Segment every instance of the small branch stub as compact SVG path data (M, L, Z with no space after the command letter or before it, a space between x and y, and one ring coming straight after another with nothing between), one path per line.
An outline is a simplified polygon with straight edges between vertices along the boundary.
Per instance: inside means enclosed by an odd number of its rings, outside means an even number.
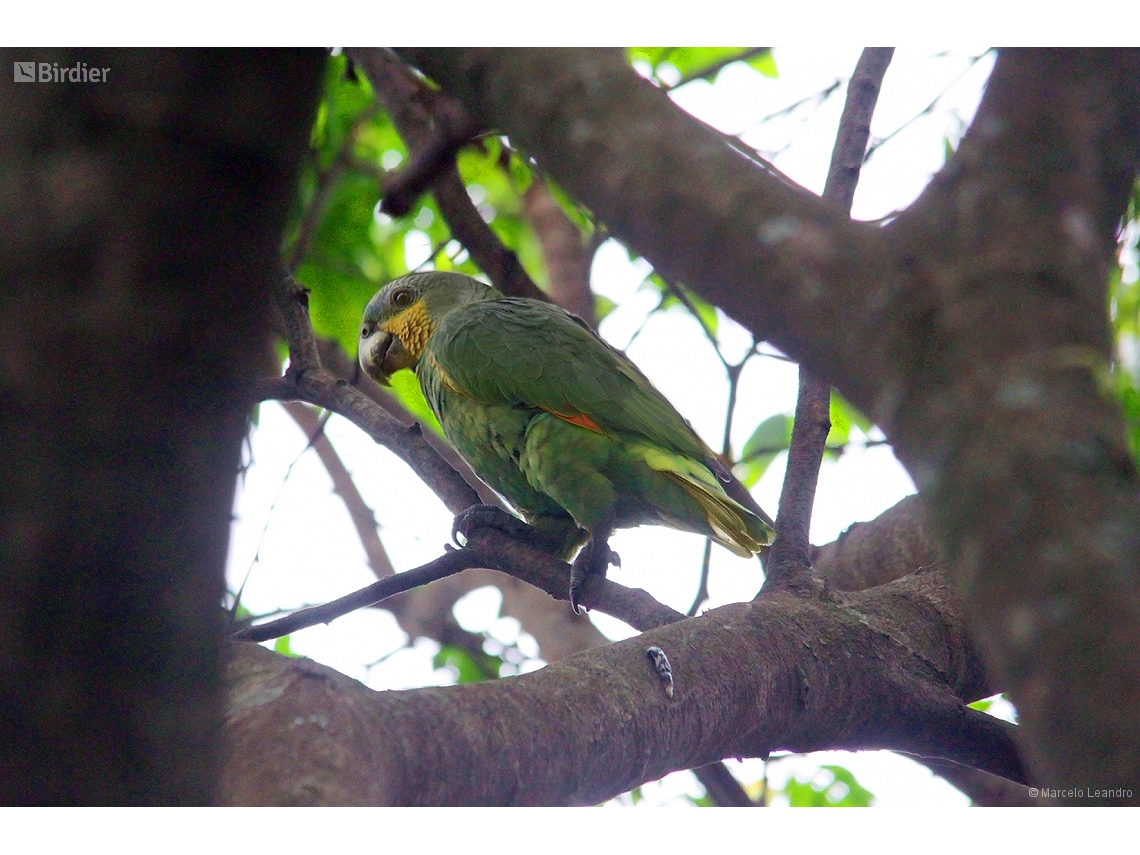
M674 681L671 666L664 650L657 646L651 646L646 649L646 655L652 663L657 674L663 685L665 693L671 700L674 696Z

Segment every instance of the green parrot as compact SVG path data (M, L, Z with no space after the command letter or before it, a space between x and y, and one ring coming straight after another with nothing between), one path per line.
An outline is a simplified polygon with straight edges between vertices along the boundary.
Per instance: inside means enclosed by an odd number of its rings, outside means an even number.
M754 502L752 511L728 496L722 483L732 483L732 476L678 412L627 357L599 338L582 320L553 305L529 299L509 298L476 279L452 272L413 273L390 282L369 301L362 320L358 358L365 373L383 385L397 369L414 369L428 404L438 418L446 438L479 476L522 514L529 526L493 506L476 506L457 517L456 532L489 525L528 539L567 561L578 551L571 568L570 601L576 613L583 583L590 573L604 574L617 557L607 545L614 528L656 523L707 536L741 557L756 554L775 538L770 520Z

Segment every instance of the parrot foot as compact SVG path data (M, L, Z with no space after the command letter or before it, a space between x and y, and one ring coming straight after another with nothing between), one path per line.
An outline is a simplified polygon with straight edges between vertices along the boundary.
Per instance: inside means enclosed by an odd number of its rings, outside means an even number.
M570 603L575 614L581 614L582 610L579 600L589 576L597 575L604 578L610 565L621 567L620 555L610 549L606 540L591 538L572 563L569 596Z
M470 532L483 528L490 528L501 532L513 538L529 542L534 539L533 527L497 506L484 504L471 506L457 515L453 523L452 536L456 543L463 547ZM459 535L463 536L465 542L460 542Z

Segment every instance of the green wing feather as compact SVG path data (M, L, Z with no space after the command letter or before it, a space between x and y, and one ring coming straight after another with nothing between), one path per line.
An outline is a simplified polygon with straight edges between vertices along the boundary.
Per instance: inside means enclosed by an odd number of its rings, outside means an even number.
M727 496L717 477L730 478L695 431L628 358L602 340L580 320L553 306L530 300L500 298L471 302L443 316L428 346L422 376L428 378L429 398L442 400L440 383L459 395L492 407L519 407L539 409L569 417L583 415L654 470L683 489L701 510L704 527L683 512L670 523L686 529L703 531L739 555L751 555L772 540L772 530L762 518ZM526 479L502 477L503 486L522 489ZM664 518L670 515L647 494L645 502ZM469 450L480 457L479 448Z
M642 440L648 444L704 461L712 453L681 416L629 359L594 334L583 322L555 307L535 301L506 298L471 304L448 316L434 335L428 350L449 379L462 392L487 403L531 406L564 415L585 414L606 433Z

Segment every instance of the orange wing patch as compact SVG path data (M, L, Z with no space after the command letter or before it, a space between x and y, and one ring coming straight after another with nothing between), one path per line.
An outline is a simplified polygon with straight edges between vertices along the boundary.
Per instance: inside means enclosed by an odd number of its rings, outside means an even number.
M566 422L586 429L596 433L601 434L602 430L585 414L566 415L544 407L539 408Z

